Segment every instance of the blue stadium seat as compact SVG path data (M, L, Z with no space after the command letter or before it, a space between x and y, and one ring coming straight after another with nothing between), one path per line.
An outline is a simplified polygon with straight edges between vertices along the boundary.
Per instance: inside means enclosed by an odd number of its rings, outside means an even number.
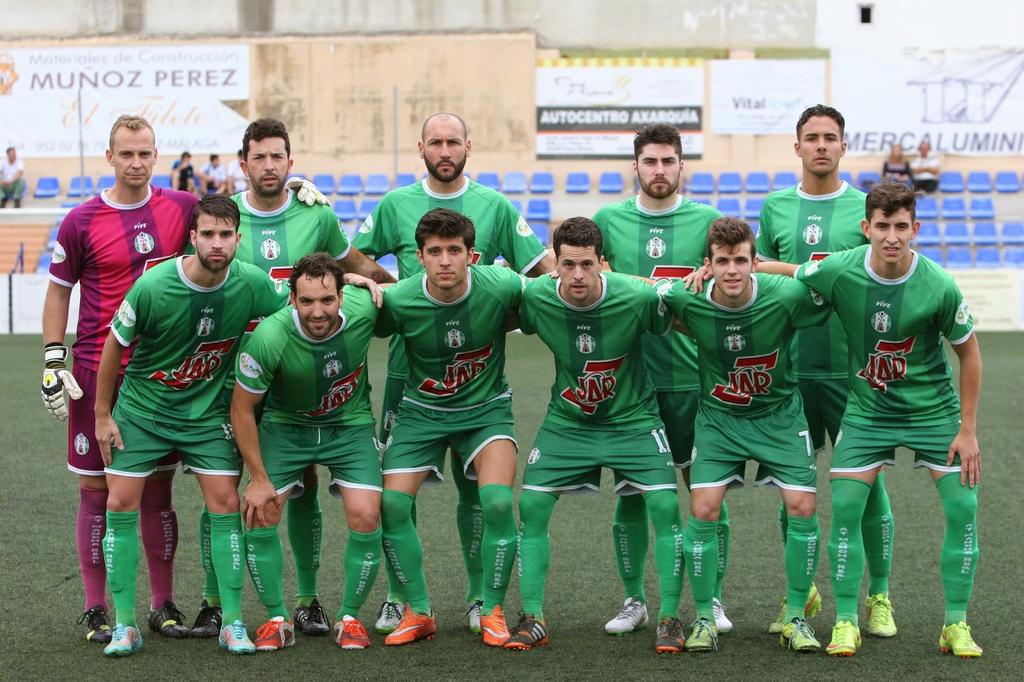
M770 180L768 174L764 172L751 172L747 174L746 183L746 190L748 194L758 194L770 192Z
M361 194L363 190L362 177L358 174L344 174L339 177L336 193L345 196L353 196Z
M590 177L588 172L571 172L567 175L566 182L566 193L589 193L591 188Z
M942 236L937 222L922 222L916 240L916 244L920 246L939 246L942 242Z
M527 183L525 174L521 172L507 172L503 178L502 192L509 194L520 194L527 192Z
M320 192L326 196L334 195L335 189L335 182L333 174L315 174L313 178L313 183Z
M624 180L621 173L613 171L606 171L601 174L599 181L599 193L613 193L617 194L624 191Z
M495 172L481 172L477 177L476 182L495 191L500 191L501 184L499 175Z
M962 174L955 171L945 171L940 173L939 182L939 191L945 193L962 193L965 188Z
M874 185L879 183L881 179L880 173L873 171L863 171L858 173L856 183L857 188L867 191Z
M938 218L938 206L934 197L927 196L923 196L917 198L916 205L916 218L923 220L933 220Z
M760 213L764 203L764 199L757 197L751 197L746 199L742 214L743 219L754 220L759 219Z
M686 189L689 194L710 194L714 192L714 177L711 173L703 172L696 172L691 177Z
M947 250L946 263L946 267L952 269L957 269L970 268L974 265L970 249L963 247L951 247Z
M740 174L735 172L724 172L719 175L718 190L719 194L734 194L742 192L743 188L742 181Z
M346 222L355 220L357 216L357 209L354 201L350 199L345 199L341 200L334 200L333 207L334 212L340 221Z
M988 197L979 197L970 199L969 212L970 218L976 220L992 220L995 216L995 211L992 199Z
M970 243L970 236L967 224L962 222L950 222L945 224L944 241L945 245L965 245Z
M947 197L942 199L941 210L941 216L945 219L964 219L966 216L966 208L964 200L958 197Z
M71 209L81 205L82 202L72 201L64 201L60 203L60 208L65 209Z
M690 201L697 203L703 204L708 206L712 206L712 203L710 199L705 197L690 197Z
M549 199L530 199L527 204L526 213L525 217L529 221L551 221L551 207Z
M415 174L409 173L400 173L396 175L395 182L395 188L402 187L414 184L417 180Z
M1001 242L1004 245L1024 245L1024 224L1017 222L1009 222L1002 225Z
M973 243L977 246L994 246L999 244L997 231L995 223L991 222L979 222L974 224L973 235Z
M368 174L366 180L365 193L368 195L382 195L386 193L390 190L390 182L388 174L378 173Z
M304 173L290 173L287 177L288 181L294 178L300 178L304 180L307 179L307 175Z
M1024 248L1015 248L1006 248L1003 252L1003 264L1010 267L1024 268Z
M996 174L995 183L995 190L999 193L1016 193L1021 190L1020 179L1017 173L1013 171L1001 171Z
M968 190L973 193L988 193L992 192L992 184L990 175L986 172L980 171L973 171L968 174L967 183Z
M53 226L48 236L47 249L51 251L55 248L56 242L59 232L59 226L60 228L59 222Z
M851 173L846 171L840 171L839 178L842 182L846 182L849 186L854 186L854 181L853 177Z
M517 199L509 200L518 213L519 212L521 215L523 209L521 200Z
M940 265L944 265L944 261L945 261L942 249L938 248L923 248L918 250L919 255L929 258Z
M549 194L553 192L555 188L555 181L552 173L544 171L537 171L532 174L529 188L531 193L540 194Z
M153 175L150 182L152 186L164 189L172 189L172 178L170 174L162 174L158 175Z
M550 244L549 227L548 222L534 221L529 223L530 227L539 240L546 246Z
M53 198L59 195L61 191L60 183L58 178L53 176L43 176L38 179L34 194L34 198Z
M360 202L357 214L358 220L363 221L371 214L373 210L378 204L380 200L372 199L364 199Z
M106 189L109 189L113 187L115 183L115 176L111 175L100 175L97 182L96 189L97 193L101 192Z
M747 221L755 237L759 234L759 221Z
M377 259L378 264L385 269L393 272L398 270L397 257L393 254L387 254Z
M797 176L794 172L788 171L781 171L776 173L775 174L773 180L773 189L778 190L783 189L797 185L799 181Z
M725 216L730 217L740 217L742 213L739 199L734 197L722 197L718 199L716 209Z
M67 195L69 197L82 197L94 194L93 180L91 176L72 176Z
M975 267L980 268L997 268L1001 266L1000 250L995 247L983 247L977 249L975 255Z

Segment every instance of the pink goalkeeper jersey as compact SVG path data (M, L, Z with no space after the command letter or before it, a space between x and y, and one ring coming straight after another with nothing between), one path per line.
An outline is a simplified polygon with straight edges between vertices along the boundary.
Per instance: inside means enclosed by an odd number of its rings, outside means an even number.
M74 363L96 371L112 317L129 289L145 270L157 263L182 253L189 234L189 224L197 199L190 193L151 187L147 198L138 204L128 205L116 204L107 198L106 191L72 210L61 223L49 270L50 280L68 288L80 283L80 300L77 337L73 350Z

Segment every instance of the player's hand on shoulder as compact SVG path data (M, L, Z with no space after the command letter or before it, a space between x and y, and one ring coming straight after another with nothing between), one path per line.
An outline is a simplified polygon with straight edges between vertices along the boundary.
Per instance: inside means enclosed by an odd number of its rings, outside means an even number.
M311 181L305 178L299 177L293 177L286 180L286 187L292 190L295 194L297 200L302 202L309 206L316 204L328 205L329 201L327 197L321 193Z
M377 282L370 278L350 272L343 275L343 284L356 286L368 289L371 295L375 307L380 308L383 303L383 289Z
M66 367L67 348L59 344L48 344L44 350L44 367L41 385L41 394L44 406L51 415L62 421L67 420L69 413L68 405L65 396L65 389L72 400L78 400L83 396L83 392L73 374Z
M702 293L704 282L710 279L712 275L711 268L705 265L701 266L689 274L682 278L684 288L691 291L695 294Z

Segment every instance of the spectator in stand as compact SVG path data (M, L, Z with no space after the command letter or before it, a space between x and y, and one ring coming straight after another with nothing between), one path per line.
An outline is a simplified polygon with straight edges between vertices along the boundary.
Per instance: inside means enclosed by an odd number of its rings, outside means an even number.
M228 178L227 186L232 194L247 191L249 186L248 178L241 167L241 163L244 159L243 152L239 149L236 160L232 161L228 168L227 174Z
M896 182L912 186L914 181L913 172L910 164L903 154L902 145L895 143L890 146L890 153L883 165L882 173L882 177L884 181Z
M17 159L16 147L10 146L6 150L6 157L0 165L0 208L6 208L8 201L13 199L13 208L21 208L21 200L26 190L26 183L24 177L24 161Z
M913 176L913 185L915 189L930 193L935 191L938 185L938 178L941 166L941 159L938 154L930 155L930 143L925 140L920 143L918 157L912 161L911 165Z
M209 162L203 166L199 173L200 180L197 184L201 187L206 194L214 194L225 193L227 190L227 169L220 163L218 154L211 154Z
M195 172L191 163L191 154L186 151L181 154L180 159L173 162L172 167L172 172L174 179L174 188L180 191L184 191L196 193Z

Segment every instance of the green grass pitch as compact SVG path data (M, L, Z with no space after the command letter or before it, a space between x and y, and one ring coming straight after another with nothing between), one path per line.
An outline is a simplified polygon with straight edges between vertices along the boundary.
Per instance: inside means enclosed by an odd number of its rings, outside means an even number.
M1024 333L980 334L985 365L979 434L983 456L980 523L981 556L969 618L977 640L986 650L982 660L966 661L938 654L937 640L942 622L942 597L938 561L943 519L930 476L910 468L910 453L901 450L896 467L887 475L896 521L892 593L900 633L892 640L865 639L863 650L850 660L788 653L764 629L775 616L783 587L782 551L775 526L777 493L749 488L729 493L734 541L724 600L737 629L723 638L717 654L658 656L653 651L654 626L620 639L604 635L602 625L621 606L621 588L615 572L609 527L614 503L607 477L601 494L564 497L557 506L551 528L553 555L546 596L551 646L524 654L490 649L466 631L463 613L465 580L454 521L455 492L452 483L424 490L419 503L420 530L424 539L428 582L439 623L437 640L387 650L375 634L371 650L344 653L329 639L300 637L295 647L281 652L236 658L220 652L212 640L171 641L144 630L145 649L127 660L106 660L100 646L85 642L75 622L83 607L72 528L77 504L76 478L65 469L65 427L46 415L39 399L41 344L38 336L0 337L3 370L0 437L3 476L0 575L4 651L1 679L192 679L385 678L624 679L692 675L715 679L910 679L1024 679L1014 638L1021 623L1021 533L1024 505L1014 477L1019 472ZM550 355L536 339L513 335L509 340L508 376L515 391L514 406L522 451L527 453L545 409L552 370ZM190 621L195 615L202 584L195 530L201 503L197 484L178 474L175 493L181 536L177 557L176 600ZM341 559L344 542L342 506L321 487L326 530L320 580L321 598L332 618L341 596ZM823 611L811 621L824 645L828 641L834 612L824 546L817 581L825 599ZM244 613L252 631L265 617L247 580ZM383 386L384 343L375 341L371 358L373 384ZM362 618L372 621L386 588L382 570ZM828 485L821 473L819 507L824 537L830 524ZM657 590L652 559L648 563L648 594L656 610ZM515 578L505 607L512 621L519 604ZM147 580L139 575L139 606L142 619L148 600ZM687 581L680 611L685 622L693 613ZM292 575L286 575L286 595L293 592Z

